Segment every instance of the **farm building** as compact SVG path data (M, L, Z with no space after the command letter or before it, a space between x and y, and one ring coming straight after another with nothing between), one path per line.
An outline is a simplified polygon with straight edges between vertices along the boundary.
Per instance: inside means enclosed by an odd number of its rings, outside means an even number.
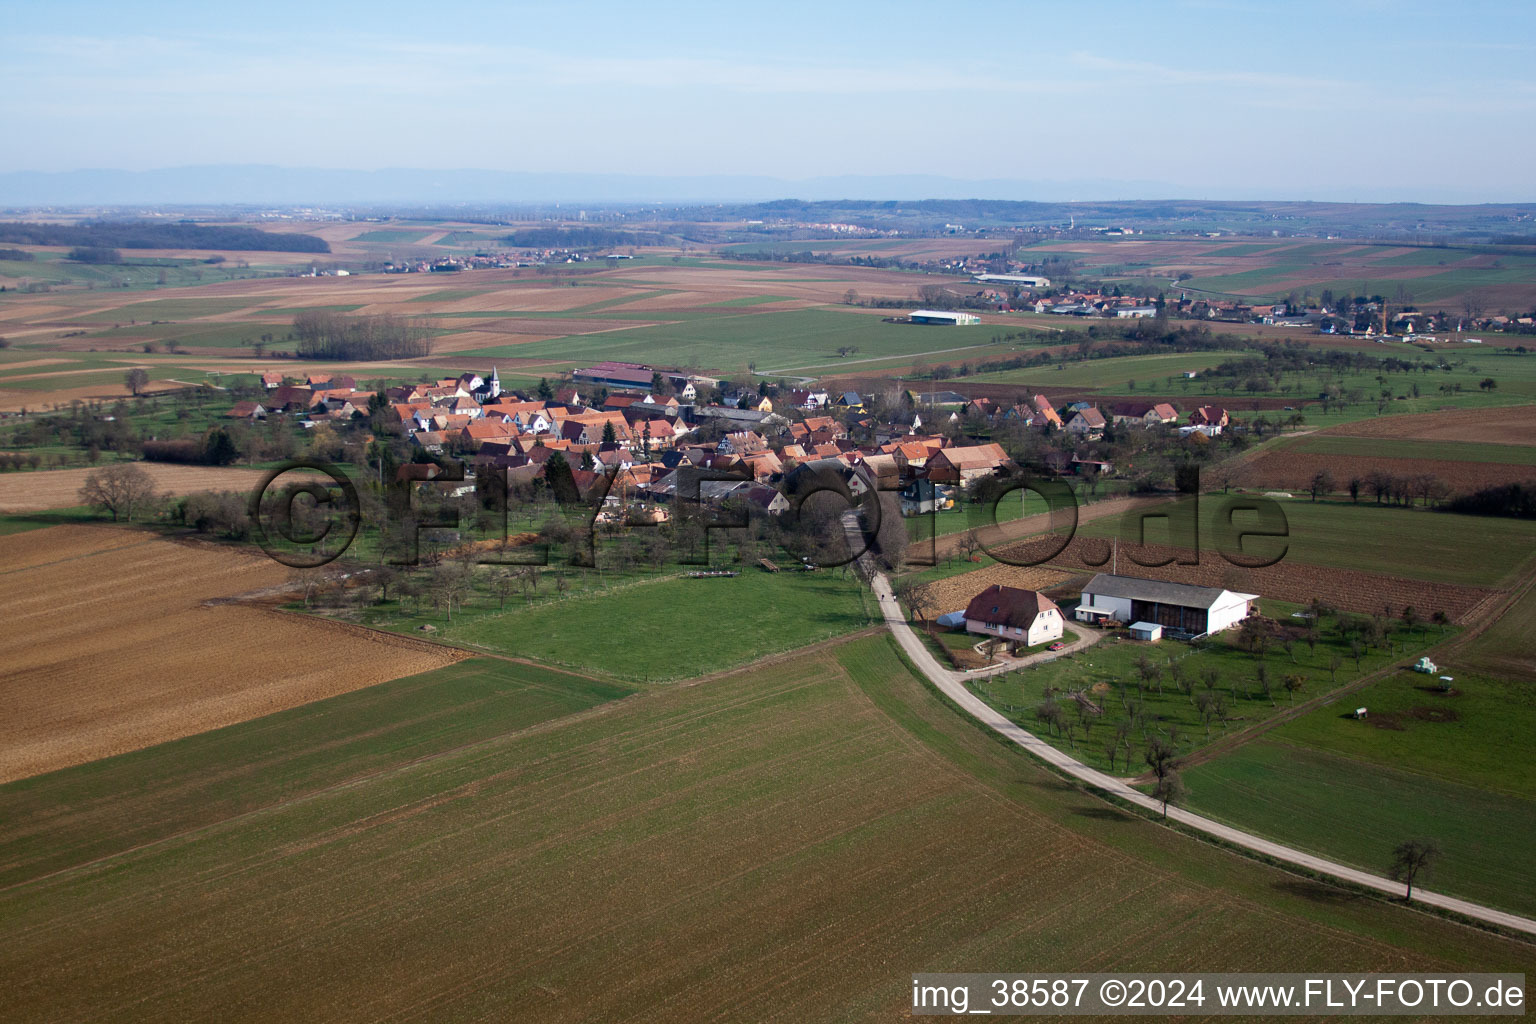
M1111 619L1126 623L1159 625L1167 635L1182 638L1195 637L1224 630L1239 622L1249 614L1250 603L1259 596L1220 589L1099 573L1085 586L1076 613L1077 620L1089 622Z
M1129 632L1132 639L1155 643L1161 639L1163 627L1155 623L1143 622L1135 622L1129 628Z
M928 310L916 310L911 313L909 319L913 324L928 324L958 326L963 325L975 325L981 323L978 315L960 312Z
M1049 288L1052 284L1048 277L1033 275L1005 273L981 273L973 276L973 283L989 283L1014 284L1029 288Z
M1063 636L1063 616L1054 602L1035 591L996 585L992 585L972 599L965 610L965 624L968 632L996 637L1008 641L1010 647L1031 646L1059 639Z

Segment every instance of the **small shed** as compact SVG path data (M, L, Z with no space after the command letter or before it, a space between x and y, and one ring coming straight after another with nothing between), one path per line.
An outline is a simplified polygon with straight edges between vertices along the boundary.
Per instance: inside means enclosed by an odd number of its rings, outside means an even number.
M1365 719L1367 715L1368 708L1364 707L1355 708L1354 718L1358 720Z
M1130 634L1133 639L1151 642L1158 642L1162 637L1163 628L1161 625L1140 620L1129 627Z

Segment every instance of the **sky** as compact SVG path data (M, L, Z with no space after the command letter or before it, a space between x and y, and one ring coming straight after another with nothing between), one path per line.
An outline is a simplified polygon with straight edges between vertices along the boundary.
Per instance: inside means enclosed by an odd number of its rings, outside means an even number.
M1080 198L1305 198L1517 202L1536 199L1536 3L1188 0L1164 2L982 2L566 3L154 3L8 2L0 10L0 172L251 164L340 169L421 168L668 176L763 175L794 181L823 176L930 175L961 179L1101 183Z

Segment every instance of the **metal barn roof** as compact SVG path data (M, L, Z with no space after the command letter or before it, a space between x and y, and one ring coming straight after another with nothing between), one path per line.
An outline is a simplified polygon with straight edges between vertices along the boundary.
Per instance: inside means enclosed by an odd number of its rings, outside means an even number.
M1116 598L1152 602L1183 607L1210 609L1226 594L1249 600L1257 599L1259 595L1238 593L1222 589L1099 573L1083 589L1083 593Z

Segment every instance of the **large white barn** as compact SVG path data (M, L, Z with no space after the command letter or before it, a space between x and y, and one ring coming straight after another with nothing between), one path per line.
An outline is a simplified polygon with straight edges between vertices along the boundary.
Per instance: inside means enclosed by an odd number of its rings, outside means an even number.
M1149 623L1162 626L1165 633L1175 636L1192 637L1218 632L1237 624L1249 614L1251 602L1260 596L1221 589L1099 573L1085 586L1075 616L1079 621L1094 622L1110 619L1125 623Z

